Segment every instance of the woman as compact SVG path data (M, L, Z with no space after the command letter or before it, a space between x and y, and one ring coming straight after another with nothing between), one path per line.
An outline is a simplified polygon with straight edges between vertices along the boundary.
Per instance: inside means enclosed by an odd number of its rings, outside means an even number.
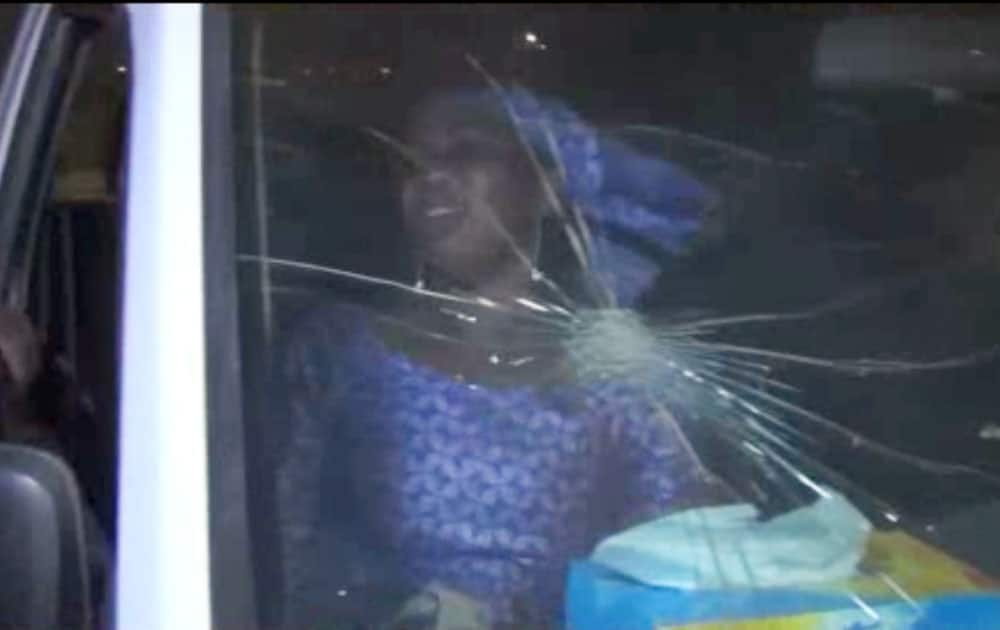
M572 217L555 206L566 201L616 212L588 222L591 229L623 219L648 223L647 233L678 236L693 224L674 210L677 195L705 202L704 190L670 166L627 153L622 145L599 141L574 117L519 92L502 101L489 93L452 93L426 102L413 114L404 149L416 172L403 181L401 203L416 276L413 290L384 310L338 305L313 313L296 328L282 367L294 423L292 445L279 479L291 626L350 618L375 627L409 595L425 590L440 610L446 600L467 602L480 627L554 627L560 624L563 585L569 561L586 556L599 539L631 523L671 509L693 486L692 468L664 414L629 384L581 379L558 338L570 311L581 302L603 299L594 282L580 282L581 291L563 291L538 270L539 260ZM630 303L653 279L650 264L616 255L615 243L591 238L592 249L580 249L566 245L584 279L605 277L614 297ZM561 149L544 155L538 132L541 113ZM563 172L559 190L548 189L538 169ZM663 177L677 176L668 199L662 196ZM625 174L634 179L637 195L629 197ZM602 167L595 180L592 158Z

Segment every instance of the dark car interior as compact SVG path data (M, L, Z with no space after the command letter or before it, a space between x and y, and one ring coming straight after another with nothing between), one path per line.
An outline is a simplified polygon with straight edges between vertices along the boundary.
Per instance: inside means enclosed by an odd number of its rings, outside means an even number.
M5 575L31 575L29 581L7 580L0 598L0 628L105 627L109 619L116 519L119 288L121 284L121 214L119 188L125 132L127 80L127 34L121 12L96 5L78 10L68 6L51 19L53 30L73 33L66 56L77 79L66 82L53 122L56 132L41 150L47 155L37 173L38 214L23 213L17 229L20 248L5 280L7 297L0 333L3 417L0 427L0 486L5 514L19 516L2 527L0 558ZM30 547L13 552L24 539L53 542L43 554ZM12 35L25 5L14 6L3 25ZM108 113L102 118L94 115L95 104Z

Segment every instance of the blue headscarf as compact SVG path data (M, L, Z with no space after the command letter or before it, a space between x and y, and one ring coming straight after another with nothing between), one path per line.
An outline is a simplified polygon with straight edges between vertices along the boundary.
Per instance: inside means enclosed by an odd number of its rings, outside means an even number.
M640 152L620 140L598 132L564 104L554 100L541 98L523 88L501 89L471 90L449 95L447 99L451 106L487 107L495 109L500 99L504 113L522 139L545 165L558 165L561 198L579 210L590 238L583 254L591 271L621 306L633 305L654 282L666 257L681 250L703 226L705 209L715 197L714 192L680 167L664 159Z
M660 270L663 258L682 249L700 229L704 220L704 211L716 194L683 169L663 159L641 153L621 141L599 133L563 104L550 100L544 100L521 88L504 91L506 109L521 137L540 155L562 167L562 195L579 209L592 235L587 254L591 270L596 273L621 305L631 305L651 286Z

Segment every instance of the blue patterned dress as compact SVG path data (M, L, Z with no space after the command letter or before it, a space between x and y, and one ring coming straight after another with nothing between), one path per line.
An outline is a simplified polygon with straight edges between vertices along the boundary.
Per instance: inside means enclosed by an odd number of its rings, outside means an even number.
M292 441L278 479L287 586L292 609L315 610L366 585L395 583L415 588L435 582L484 602L494 623L559 623L566 570L570 560L586 556L598 540L626 524L668 509L691 480L691 471L672 432L646 400L624 385L608 383L495 388L465 384L388 348L372 329L370 315L355 307L334 306L318 310L297 327L283 361L284 379L292 410Z

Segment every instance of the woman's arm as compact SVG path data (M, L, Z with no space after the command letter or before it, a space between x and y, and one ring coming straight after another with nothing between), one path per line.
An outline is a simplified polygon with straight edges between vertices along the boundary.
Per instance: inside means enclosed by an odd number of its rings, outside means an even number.
M325 490L322 483L325 458L335 439L335 403L344 390L345 374L337 359L343 336L338 329L343 325L334 313L320 312L295 328L277 361L277 377L279 394L284 402L290 429L290 436L277 470L277 492L279 527L282 549L286 615L296 619L305 614L330 593L323 593L322 564L316 557L322 545L321 507Z
M737 498L706 466L696 454L678 419L671 410L646 395L636 392L632 401L622 406L615 437L619 447L623 473L624 523L625 527L683 509L734 502Z

